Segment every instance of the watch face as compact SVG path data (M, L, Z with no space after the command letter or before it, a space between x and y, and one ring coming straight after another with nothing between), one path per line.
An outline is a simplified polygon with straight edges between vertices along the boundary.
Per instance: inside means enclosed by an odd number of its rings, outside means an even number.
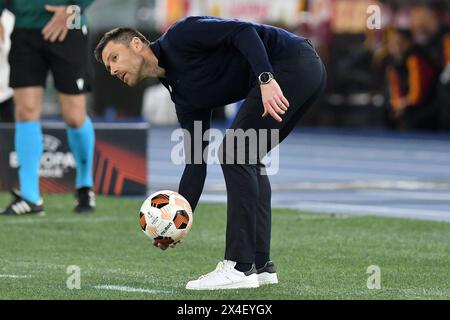
M265 83L265 82L269 81L270 77L268 73L262 73L260 77L261 82Z

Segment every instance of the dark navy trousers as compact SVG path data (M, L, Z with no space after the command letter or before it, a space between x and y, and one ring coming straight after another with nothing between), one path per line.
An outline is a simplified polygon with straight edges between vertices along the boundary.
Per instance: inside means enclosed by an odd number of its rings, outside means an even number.
M258 149L260 145L268 145L267 150L274 148L277 143L272 143L269 138L266 144L260 144L259 139L256 148L249 148L250 141L246 140L244 148L246 154L244 163L228 163L224 160L229 158L237 160L237 155L228 153L236 153L243 146L235 145L233 149L226 147L232 137L226 135L220 150L223 161L221 165L225 180L227 192L227 218L225 259L245 263L254 263L256 254L270 257L271 225L271 188L268 176L260 173L265 169L260 160L265 154ZM255 84L246 98L230 128L231 129L255 130L266 129L270 138L272 130L278 130L279 142L284 140L294 128L302 117L314 103L318 101L326 86L326 70L319 56L308 41L299 41L298 45L289 49L284 58L277 60L271 60L274 71L275 77L290 105L287 112L282 117L283 121L279 123L269 116L261 118L264 111L259 84ZM198 164L187 164L180 183L179 192L188 199L194 210L201 194L206 176L206 163ZM199 110L188 117L184 116L181 126L193 136L193 121L201 121L203 132L209 129L211 113ZM185 151L193 153L193 145L185 145ZM207 147L208 142L203 142L202 149Z

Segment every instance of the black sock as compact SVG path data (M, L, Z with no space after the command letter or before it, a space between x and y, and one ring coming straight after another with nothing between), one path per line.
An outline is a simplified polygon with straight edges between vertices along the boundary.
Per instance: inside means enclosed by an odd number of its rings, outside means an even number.
M256 268L259 269L263 267L270 259L269 254L267 253L256 252L255 259Z
M241 272L245 272L250 270L252 267L252 263L243 263L237 262L234 268L239 271Z

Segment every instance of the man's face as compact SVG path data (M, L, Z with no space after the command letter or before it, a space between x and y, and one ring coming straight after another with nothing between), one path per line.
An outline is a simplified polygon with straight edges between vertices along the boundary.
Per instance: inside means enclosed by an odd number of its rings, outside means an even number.
M402 48L400 42L401 39L400 38L397 33L393 33L388 36L387 47L389 54L394 57L397 58L402 55Z
M431 37L439 31L439 20L436 14L431 9L424 7L419 7L413 9L411 13L411 28L416 37L419 42L423 43L428 41L430 37Z
M102 54L102 59L105 66L112 76L117 76L118 78L129 86L134 86L142 79L141 72L144 60L141 54L142 44L138 38L133 38L129 45L125 45L122 43L111 41L104 47Z
M403 55L409 49L410 43L410 42L403 37L398 33L396 32L392 32L388 37L387 46L389 54L396 59L401 59Z

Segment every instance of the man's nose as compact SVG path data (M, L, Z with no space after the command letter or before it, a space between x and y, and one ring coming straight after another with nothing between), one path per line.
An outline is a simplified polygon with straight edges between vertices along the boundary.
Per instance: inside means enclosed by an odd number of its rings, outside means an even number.
M114 67L111 66L111 70L110 68L111 72L112 77L113 76L117 75L118 71L118 69Z

